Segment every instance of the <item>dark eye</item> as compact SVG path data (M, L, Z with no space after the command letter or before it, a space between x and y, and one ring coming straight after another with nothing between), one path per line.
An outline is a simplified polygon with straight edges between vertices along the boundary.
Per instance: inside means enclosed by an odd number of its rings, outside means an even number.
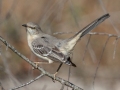
M34 29L36 28L34 27L28 26L29 28Z
M30 27L33 29L35 29L35 27Z
M40 38L46 38L44 36Z

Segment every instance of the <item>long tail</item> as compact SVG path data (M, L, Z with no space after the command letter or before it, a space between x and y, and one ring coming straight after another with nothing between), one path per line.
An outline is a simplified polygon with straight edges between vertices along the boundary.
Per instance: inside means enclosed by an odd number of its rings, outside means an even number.
M108 14L106 14L102 16L91 23L77 33L72 37L66 40L68 41L65 41L68 43L63 47L67 47L68 52L73 49L73 48L79 39L85 35L96 27L105 20L111 16Z
M75 36L80 34L80 38L87 34L87 33L94 29L94 28L97 27L100 23L102 23L103 21L110 17L110 16L109 14L106 14L100 17L101 17L91 23L84 28L75 35L73 36ZM81 34L80 34L81 33Z

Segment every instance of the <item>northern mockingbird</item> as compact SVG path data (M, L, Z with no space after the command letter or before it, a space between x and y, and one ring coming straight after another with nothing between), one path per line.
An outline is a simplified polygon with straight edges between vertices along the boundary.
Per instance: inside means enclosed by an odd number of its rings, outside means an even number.
M61 67L63 63L69 65L74 66L72 67L76 67L76 66L71 60L70 55L74 47L78 41L79 40L85 35L92 30L106 19L110 17L109 14L106 14L102 16L91 23L84 28L73 36L67 39L62 40L47 34L43 32L39 26L37 24L30 22L26 24L21 25L25 27L26 27L27 35L28 44L33 53L40 58L44 60L47 60L49 64L58 61L56 62L60 62L60 64L55 74L54 75L54 79L55 77L55 76Z

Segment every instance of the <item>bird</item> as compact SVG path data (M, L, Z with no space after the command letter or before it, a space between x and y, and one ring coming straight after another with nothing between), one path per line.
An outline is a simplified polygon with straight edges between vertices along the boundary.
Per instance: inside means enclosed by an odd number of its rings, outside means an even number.
M92 22L85 27L81 30L76 33L76 34L69 38L65 39L60 39L48 34L44 33L42 29L41 30L40 26L35 23L31 22L29 22L25 24L21 25L24 26L26 28L27 36L28 45L33 53L37 56L43 60L45 60L48 62L38 62L40 65L40 63L47 64L45 63L50 64L54 62L59 62L60 64L57 70L54 75L54 80L55 78L55 77L59 70L63 64L66 64L70 66L76 67L76 65L71 61L71 57L70 56L75 46L79 40L89 32L92 30L105 20L111 16L108 14L106 14L102 16Z

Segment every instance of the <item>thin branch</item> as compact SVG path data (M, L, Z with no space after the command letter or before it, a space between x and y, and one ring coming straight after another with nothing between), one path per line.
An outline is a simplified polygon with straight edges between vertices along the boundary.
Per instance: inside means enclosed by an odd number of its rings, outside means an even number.
M86 46L83 57L83 62L85 57L87 51L88 45L90 41L91 37L91 35L90 35L87 43Z
M69 66L68 77L68 82L70 80L71 68L71 66ZM72 51L70 55L71 61L73 60L73 55ZM68 90L68 86L67 89Z
M40 75L34 79L29 82L28 82L17 87L15 87L9 90L15 90L21 88L30 84L34 82L40 78L44 76L44 74L42 74Z
M70 80L71 68L71 66L69 66L68 77L68 82ZM68 90L68 86L67 89Z
M115 59L116 50L119 38L116 38L115 43L115 45L113 55L113 59Z
M39 70L40 71L45 75L51 78L52 79L54 79L54 76L55 75L51 74L43 69L44 68L38 67L36 68L36 64L33 64L35 63L31 61L26 57L19 52L5 40L0 36L0 39L7 47L8 45L8 49L9 48L15 53L27 62L35 68ZM61 83L61 84L65 84L65 85L70 87L76 90L83 90L83 89L77 86L70 82L63 79L59 77L56 77L55 80Z
M120 36L115 34L103 33L94 32L90 32L87 34L94 35L104 35L112 37L118 37L119 39ZM70 31L72 32L56 32L52 34L54 35L61 34L59 35L64 34L71 34L76 33L78 32L74 32Z
M94 89L95 77L96 79L97 72L99 68L103 55L104 52L107 44L110 38L110 36L109 36L106 41L101 54L100 59L98 63L97 67L95 71L93 82L93 89Z

